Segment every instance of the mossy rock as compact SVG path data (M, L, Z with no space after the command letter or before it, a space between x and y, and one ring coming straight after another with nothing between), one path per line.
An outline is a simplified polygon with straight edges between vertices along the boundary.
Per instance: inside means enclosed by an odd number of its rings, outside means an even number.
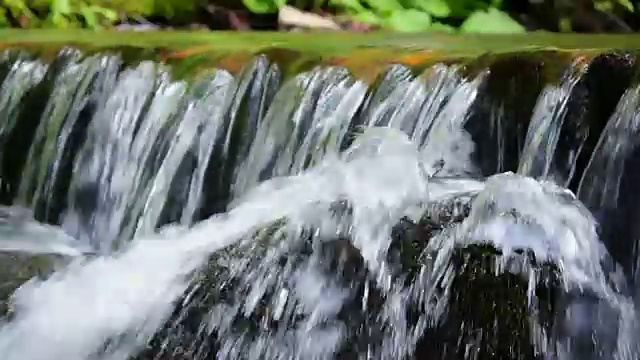
M60 255L38 254L33 254L17 252L0 252L0 315L6 315L11 310L10 298L16 289L26 282L33 278L43 278L52 273L58 263L66 259Z

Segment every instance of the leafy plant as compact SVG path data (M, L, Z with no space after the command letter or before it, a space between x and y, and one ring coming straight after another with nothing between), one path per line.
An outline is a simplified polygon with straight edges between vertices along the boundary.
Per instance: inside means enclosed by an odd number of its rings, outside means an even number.
M341 9L354 19L364 23L375 24L395 31L402 32L438 31L451 32L458 31L465 32L477 32L510 33L525 32L524 28L507 14L499 9L502 5L502 0L359 0L328 0L329 4ZM278 8L286 4L288 0L243 0L246 7L251 11L257 13L275 12ZM457 22L463 24L457 29L449 24Z
M7 26L9 25L9 16L19 20L21 18L31 23L38 19L29 8L24 0L0 0L0 5L2 5L3 12L2 16Z
M613 1L607 0L595 0L594 3L595 7L602 11L607 12L613 10L614 7L619 6L630 12L634 12L634 8L633 3L629 0L617 0Z
M512 19L505 13L495 8L490 8L486 11L478 10L471 14L460 27L461 31L469 33L473 32L478 33L517 33L525 31L524 27ZM489 26L486 24L492 24Z
M88 28L95 29L100 29L106 24L115 22L118 18L117 12L113 10L94 5L89 4L83 1L78 4L72 4L70 0L52 0L49 16L46 21L51 22L55 27L62 28L77 26L77 18L80 17L85 23Z
M159 16L169 18L189 18L193 13L198 0L0 0L0 27L7 27L12 22L17 22L22 27L36 28L40 27L51 28L71 28L81 27L93 29L100 29L114 25L120 19L119 14L135 17Z
M23 19L25 23L30 27L53 27L58 28L81 27L87 27L93 29L99 29L111 24L118 20L118 15L116 11L111 9L99 6L83 1L59 0L52 0L48 3L47 16L43 19L39 19L27 4L25 0L0 0L0 26L9 26L8 16L10 16L16 19Z

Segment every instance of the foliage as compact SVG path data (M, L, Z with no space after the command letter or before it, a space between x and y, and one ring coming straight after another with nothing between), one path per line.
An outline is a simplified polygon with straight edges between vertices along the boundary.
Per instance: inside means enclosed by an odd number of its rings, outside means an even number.
M64 28L84 26L94 29L102 28L103 26L114 22L118 19L118 13L114 10L89 3L85 1L57 0L53 0L48 4L47 15L41 19L36 13L37 8L35 9L24 0L0 0L3 12L0 12L0 26L4 25L8 26L10 17L17 20L21 25L31 27L47 27Z
M640 28L640 2L632 0L583 0L577 1L555 0L545 0L544 4L539 0L506 1L502 0L0 0L0 28L14 26L26 28L58 28L81 27L96 29L112 26L126 19L165 18L168 23L180 26L203 20L199 15L209 13L211 8L229 8L232 13L243 7L256 14L275 13L285 4L304 10L326 10L364 24L373 24L385 29L400 32L436 31L454 33L519 33L525 31L524 23L530 29L544 29L552 31L573 31L575 19L592 22L586 27L598 31L608 31L598 24L614 19L623 29ZM584 28L579 23L575 29Z
M432 30L448 32L460 31L465 32L483 32L512 33L525 32L524 27L514 20L507 14L500 10L502 0L357 0L328 0L331 5L336 6L355 19L364 23L376 24L388 29L400 32L415 32ZM252 11L258 13L274 12L287 1L285 0L244 0L245 5ZM454 26L450 25L461 21L461 25Z
M595 7L602 11L608 12L613 10L617 6L623 7L625 9L630 12L634 12L634 7L631 0L617 0L613 1L605 0L595 0L594 3Z
M53 28L85 27L92 29L99 29L112 25L120 19L122 14L130 16L157 16L172 17L191 13L195 7L196 2L191 0L50 0L0 0L0 28L12 25L10 19L14 19L23 27L36 28L40 27Z

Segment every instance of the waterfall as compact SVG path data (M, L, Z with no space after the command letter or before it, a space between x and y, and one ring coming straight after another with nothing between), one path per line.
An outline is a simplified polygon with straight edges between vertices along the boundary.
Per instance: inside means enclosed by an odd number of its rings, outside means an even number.
M266 55L256 56L238 72L206 67L184 76L165 63L127 58L116 51L89 55L68 47L48 62L16 49L0 55L0 204L0 262L0 311L0 352L4 360L315 359L404 359L633 360L640 357L637 303L640 298L635 192L636 141L640 91L634 80L635 58L623 52L572 58L560 72L547 62L508 57L468 64L437 63L419 72L399 64L389 65L372 83L356 77L344 67L322 65L294 74ZM47 264L30 273L23 263L37 254Z

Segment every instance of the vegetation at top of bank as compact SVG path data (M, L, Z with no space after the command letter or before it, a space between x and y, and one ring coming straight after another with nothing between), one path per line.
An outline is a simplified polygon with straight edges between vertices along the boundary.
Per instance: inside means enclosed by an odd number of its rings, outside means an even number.
M217 30L276 30L279 24L278 12L285 8L295 8L318 17L339 21L346 19L350 22L365 25L365 29L373 28L401 32L435 31L453 33L518 33L534 30L566 32L632 32L640 29L640 3L630 0L0 0L0 27L39 28L81 28L100 29L120 26L148 24L152 27L192 28L196 27Z

